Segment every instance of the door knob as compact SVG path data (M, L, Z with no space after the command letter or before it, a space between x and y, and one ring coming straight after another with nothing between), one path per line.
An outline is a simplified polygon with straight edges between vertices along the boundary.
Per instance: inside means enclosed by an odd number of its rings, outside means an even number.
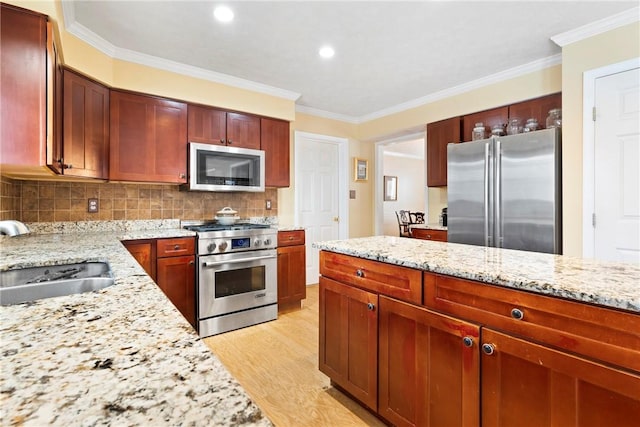
M335 222L339 222L339 216L338 218L337 216L333 218L334 223Z

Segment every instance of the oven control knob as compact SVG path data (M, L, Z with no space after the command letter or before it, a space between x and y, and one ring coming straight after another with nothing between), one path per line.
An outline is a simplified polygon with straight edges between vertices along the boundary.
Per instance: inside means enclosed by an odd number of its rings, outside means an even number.
M262 242L260 239L255 239L254 242L253 241L255 247L257 247L261 246Z
M227 247L227 242L225 241L223 241L219 243L218 246L219 251L221 252L225 251Z
M271 244L271 239L268 238L264 240L264 245L267 246Z
M215 244L217 243L211 243L207 246L207 250L209 253L213 253L215 250L217 245Z

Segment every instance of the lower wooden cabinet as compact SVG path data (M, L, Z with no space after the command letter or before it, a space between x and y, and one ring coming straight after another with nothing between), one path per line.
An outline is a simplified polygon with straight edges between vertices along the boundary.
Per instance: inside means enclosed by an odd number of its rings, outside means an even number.
M479 423L480 387L479 375L480 357L479 349L480 337L480 326L386 297L379 296L379 352L378 413L396 426L473 426Z
M162 258L158 258L157 263L157 284L176 307L189 322L192 326L196 327L195 302L195 255L183 256Z
M302 300L306 298L306 263L305 230L294 230L292 231L282 231L278 232L277 266L278 282L278 310L294 308L299 308Z
M427 240L440 241L447 242L447 231L443 230L439 230L416 228L412 228L411 233L412 237L419 239Z
M482 336L482 426L561 426L565 427L636 426L640 417L640 376L522 339L483 327Z
M320 276L319 287L319 319L319 369L331 378L334 383L349 393L372 410L377 411L378 375L377 377L378 363L377 351L378 345L378 295L349 286Z
M148 240L142 240L124 241L123 244L125 247L142 267L149 276L155 281L156 279L156 256L155 239L150 239Z
M401 267L376 262L380 267L369 265L354 279L339 267L374 262L351 256L323 251L321 255L319 368L338 386L395 426L518 426L554 427L635 426L640 418L640 335L635 314L427 272L423 273L424 305L400 300L385 294L386 288L380 285L365 291L360 276ZM333 268L327 268L327 259Z
M195 267L195 237L183 237L181 238L153 239L142 240L124 241L124 245L145 270L158 286L195 329L196 325Z

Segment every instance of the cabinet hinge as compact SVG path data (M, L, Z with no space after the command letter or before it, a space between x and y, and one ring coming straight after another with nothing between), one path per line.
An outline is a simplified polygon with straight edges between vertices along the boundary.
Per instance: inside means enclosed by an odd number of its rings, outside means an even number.
M594 105L592 108L592 121L596 122L596 108Z
M594 213L592 213L592 225L594 229L596 226L596 214Z

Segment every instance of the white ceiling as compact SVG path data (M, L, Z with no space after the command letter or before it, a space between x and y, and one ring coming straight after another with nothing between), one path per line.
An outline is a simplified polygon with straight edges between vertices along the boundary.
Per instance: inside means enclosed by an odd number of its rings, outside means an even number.
M638 6L638 1L510 1L506 2L414 1L410 2L392 1L294 1L85 1L63 1L66 28L114 57L133 58L137 61L169 64L176 70L184 63L186 69L214 73L206 74L229 84L250 87L296 99L298 110L318 113L357 122L380 115L424 97L530 63L548 64L559 61L560 47L551 41L551 37ZM222 3L229 5L235 14L234 22L223 24L213 20L213 7ZM337 53L329 60L318 57L318 49L324 44L331 44Z

